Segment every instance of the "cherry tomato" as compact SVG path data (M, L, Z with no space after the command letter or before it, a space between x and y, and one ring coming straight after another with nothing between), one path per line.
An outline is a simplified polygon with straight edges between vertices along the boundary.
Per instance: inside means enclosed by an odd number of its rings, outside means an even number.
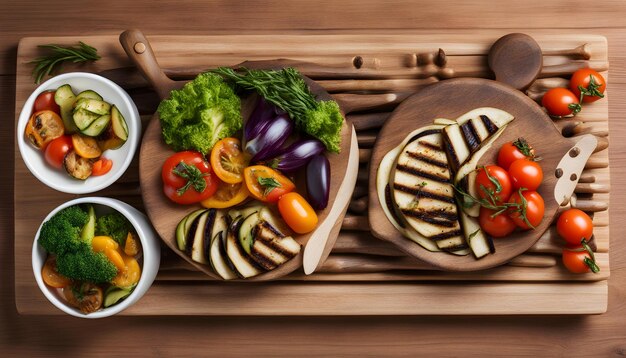
M527 220L534 227L540 225L544 215L545 207L543 198L535 191L524 190L526 191L522 191L522 195L526 202L526 206L525 211ZM527 230L531 228L526 222L521 214L522 207L520 204L520 208L513 208L509 209L509 215L518 227ZM512 194L509 200L509 203L523 204L518 191Z
M92 171L92 175L95 176L99 176L107 174L112 168L113 163L112 160L102 157L100 159L93 163Z
M587 90L588 94L585 94L582 100L584 103L588 103L596 101L603 97L603 95L606 89L606 82L603 76L593 69L586 68L577 70L572 76L570 80L569 88L576 97L580 99L580 92L579 85ZM591 81L593 77L593 86L590 87Z
M244 178L247 188L251 195L251 196L260 201L273 203L278 201L281 196L294 190L295 186L292 181L274 169L261 165L257 165L244 168Z
M33 112L37 112L45 110L49 110L54 112L58 115L60 115L60 109L59 105L55 101L54 97L56 91L44 91L37 96L35 100L33 108Z
M191 204L199 202L208 198L217 191L218 181L214 176L209 165L201 153L193 151L184 151L173 154L165 161L162 168L162 175L164 194L171 200L180 204Z
M65 156L73 147L71 137L67 135L64 135L53 140L47 145L44 154L47 163L56 168L62 168Z
M308 202L299 194L295 192L291 192L281 196L278 202L278 208L283 219L293 231L299 234L303 234L313 231L317 225L318 218L314 210Z
M239 204L249 197L249 192L245 183L231 184L225 183L220 181L218 188L214 195L202 201L201 205L207 208L228 208Z
M479 217L479 224L482 230L483 230L489 235L497 238L504 237L510 234L514 231L517 226L513 220L505 213L502 213L494 217L491 216L495 213L495 211L481 206Z
M542 99L542 106L545 107L549 114L553 116L565 116L578 113L581 109L578 97L568 89L564 88L553 88L545 93Z
M583 238L589 241L593 233L593 224L591 218L584 212L578 209L573 208L567 210L560 215L557 221L557 232L567 243L571 247L577 247L581 245L581 241Z
M586 273L591 271L588 265L584 262L585 258L591 259L591 257L587 251L575 251L567 249L563 249L562 254L562 260L564 265L570 272L575 273Z
M56 265L56 258L49 256L46 261L42 269L42 277L46 285L56 288L62 288L67 286L71 283L70 279L58 273Z
M512 185L514 189L525 188L531 191L535 191L540 185L543 179L543 174L541 166L537 162L526 159L521 159L512 163L508 171Z
M475 183L478 194L480 198L488 198L489 196L487 192L492 193L497 203L506 202L511 195L512 191L511 181L506 171L500 167L493 165L489 165L485 167L486 171L482 168L478 170ZM500 186L499 190L491 179L498 181Z
M217 142L212 149L210 157L211 166L215 174L224 182L230 184L235 184L243 182L243 171L249 161L248 155L242 150L240 139L227 137Z
M95 138L85 136L77 133L71 136L73 147L77 154L82 157L88 159L92 159L97 158L102 155L102 151L99 147L97 142Z
M535 153L533 149L524 138L520 138L514 142L508 142L503 145L499 150L497 162L499 166L506 170L509 170L510 165L515 161L519 159L530 159L534 158Z

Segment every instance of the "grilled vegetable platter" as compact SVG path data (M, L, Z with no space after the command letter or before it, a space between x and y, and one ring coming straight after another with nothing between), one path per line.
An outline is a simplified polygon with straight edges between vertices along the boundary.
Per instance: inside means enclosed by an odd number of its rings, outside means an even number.
M162 100L144 135L140 156L140 180L145 208L155 228L167 245L188 262L212 277L227 280L268 280L284 276L302 267L310 243L315 243L310 255L316 264L324 259L335 241L353 189L358 168L358 151L352 126L346 122L340 108L324 90L292 68L281 68L251 63L231 68L210 69L190 81L174 81L166 77L158 66L145 37L136 31L128 31L119 38L127 53L152 84ZM146 51L136 51L138 42L148 46Z
M453 79L432 85L409 98L396 109L383 127L373 150L370 172L370 192L369 219L373 235L392 242L411 255L446 270L467 271L484 269L503 264L531 247L549 226L560 205L567 203L586 161L595 148L596 140L593 136L578 137L578 141L563 137L543 109L522 93L504 84L485 79Z

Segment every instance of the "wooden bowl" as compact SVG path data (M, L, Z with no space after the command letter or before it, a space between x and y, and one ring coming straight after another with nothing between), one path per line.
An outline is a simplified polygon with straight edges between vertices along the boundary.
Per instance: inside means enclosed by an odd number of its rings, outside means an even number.
M533 246L550 225L564 197L569 198L587 159L595 147L595 138L592 138L593 146L589 152L576 158L576 166L564 169L575 170L579 168L577 178L570 180L570 174L565 178L557 179L555 172L561 161L575 144L575 140L563 137L551 120L537 104L521 92L499 82L483 79L467 78L446 80L430 86L405 100L392 114L379 133L373 151L370 164L369 199L369 221L372 232L376 237L393 243L409 254L441 269L453 271L471 271L491 268L505 263ZM384 214L377 193L376 181L379 165L383 157L406 137L408 133L423 126L432 124L435 118L445 118L454 119L471 110L480 107L495 107L511 113L515 118L494 143L492 148L480 160L479 165L483 165L496 163L497 152L503 143L525 137L543 159L538 162L543 169L544 179L538 190L545 202L545 213L542 222L536 229L527 231L517 231L505 238L494 239L495 253L476 260L473 255L458 256L442 252L430 252L398 232Z

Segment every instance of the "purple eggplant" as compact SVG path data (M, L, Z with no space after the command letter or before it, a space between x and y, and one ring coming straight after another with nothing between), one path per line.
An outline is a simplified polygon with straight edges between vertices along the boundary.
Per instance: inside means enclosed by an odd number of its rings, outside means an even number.
M266 160L277 156L283 144L293 131L293 123L286 114L278 115L278 116L268 124L266 128L255 137L246 143L246 151L253 155L252 159L252 163Z
M318 154L312 158L311 158L306 168L306 186L307 188L308 200L312 207L317 210L321 210L326 208L328 204L330 188L330 164L328 159L322 154Z
M316 139L306 139L298 141L281 151L280 155L271 161L272 165L271 166L283 172L290 173L295 171L307 165L307 164L312 157L321 153L325 150L325 145L320 141Z
M258 136L271 122L278 114L277 109L273 104L265 100L263 97L259 96L259 99L253 112L246 122L244 130L244 139L248 141Z

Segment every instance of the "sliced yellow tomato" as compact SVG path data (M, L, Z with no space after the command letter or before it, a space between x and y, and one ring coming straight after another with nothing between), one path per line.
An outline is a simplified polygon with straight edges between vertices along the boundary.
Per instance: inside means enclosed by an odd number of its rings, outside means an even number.
M210 159L211 166L215 174L224 182L230 184L235 184L243 182L243 172L250 160L249 155L242 150L240 139L229 137L217 142L212 149Z
M108 236L95 236L92 240L92 250L95 252L104 252L108 249L111 249L116 250L119 246L117 242L110 237Z
M239 204L249 197L249 192L244 182L235 184L231 184L220 182L217 190L214 195L205 200L201 201L201 205L207 208L228 208Z
M112 280L112 284L118 287L124 288L129 287L135 284L139 281L141 274L141 269L137 261L134 257L123 255L124 268L118 272L118 275Z
M134 256L138 254L140 250L140 244L137 238L130 231L127 235L124 248L124 252L125 254L130 256Z
M72 141L73 147L77 154L82 157L88 159L92 159L101 156L102 152L98 145L97 141L93 138L84 136L80 134L73 134L72 137Z
M25 135L28 139L36 148L41 149L45 148L48 143L64 134L64 126L61 118L54 112L50 110L44 110L34 113L31 117L28 122L25 129Z
M62 288L68 286L71 282L71 280L57 272L56 259L50 256L49 256L44 265L42 269L42 277L46 285L56 288Z
M274 203L278 201L281 196L294 190L295 186L291 180L274 169L261 165L257 165L245 168L244 175L246 185L252 197L261 201Z

